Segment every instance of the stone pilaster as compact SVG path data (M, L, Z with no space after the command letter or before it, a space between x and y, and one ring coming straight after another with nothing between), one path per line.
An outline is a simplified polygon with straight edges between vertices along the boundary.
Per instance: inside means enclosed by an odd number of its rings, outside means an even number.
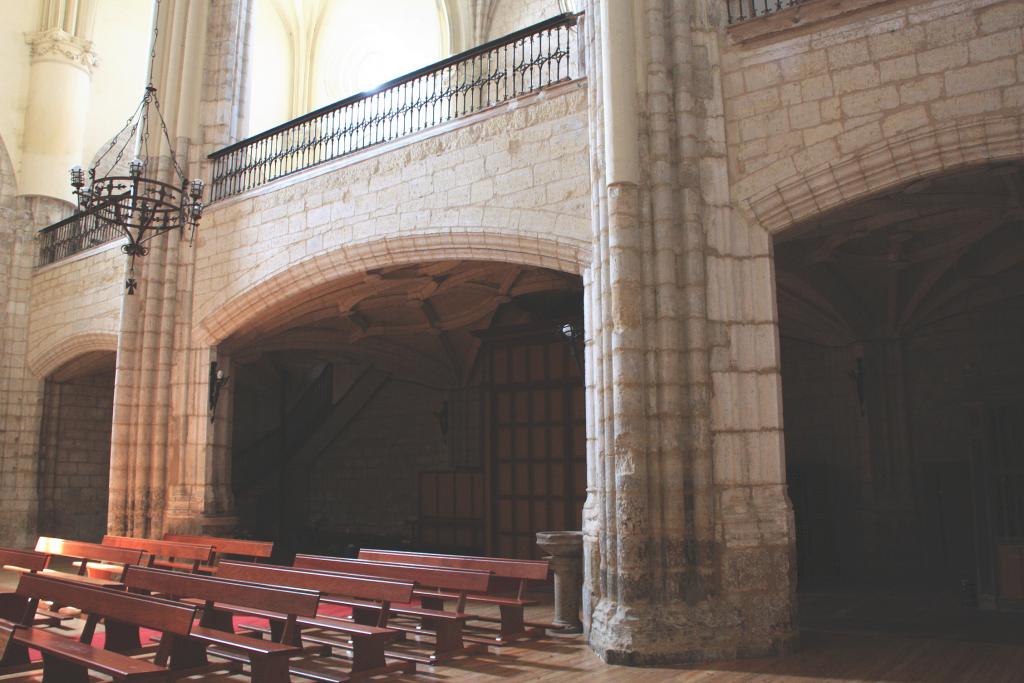
M788 648L793 638L793 523L784 488L778 351L768 239L761 228L747 225L731 205L718 58L722 7L709 0L682 3L660 0L619 3L588 2L587 63L590 82L594 193L594 258L587 275L589 497L585 511L585 613L590 644L606 661L633 664L677 663L776 653Z
M29 310L32 270L36 256L35 230L40 226L58 221L70 212L70 206L64 202L44 197L13 197L13 184L0 188L0 487L5 493L0 502L0 546L29 547L34 543L37 530L39 495L39 442L44 382L42 378L34 376L27 367Z

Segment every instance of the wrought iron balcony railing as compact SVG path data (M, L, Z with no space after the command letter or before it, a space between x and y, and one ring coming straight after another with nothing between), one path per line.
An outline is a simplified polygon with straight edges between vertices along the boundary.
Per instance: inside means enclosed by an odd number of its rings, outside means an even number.
M113 241L125 236L123 231L108 221L99 220L95 210L76 214L39 231L38 236L40 244L38 266L47 265L69 257L81 251Z
M728 11L728 19L730 24L737 23L775 13L800 4L807 0L726 0Z
M372 91L352 96L212 153L209 158L213 161L211 202L251 190L274 180L378 144L421 131L563 81L580 77L577 24L580 14L563 14L441 61L384 84Z

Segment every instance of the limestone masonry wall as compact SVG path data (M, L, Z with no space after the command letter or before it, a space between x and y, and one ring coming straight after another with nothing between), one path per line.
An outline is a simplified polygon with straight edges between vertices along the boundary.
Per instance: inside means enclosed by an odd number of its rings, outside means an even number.
M978 143L974 160L1021 155L1021 113L1024 103L1024 3L1019 0L933 0L929 2L886 3L846 19L745 44L733 44L721 55L733 197L743 203L750 202L765 228L778 229L791 222L799 211L807 215L898 181L908 175L952 167L972 160L968 153L957 155L955 147ZM874 169L865 161L876 156Z
M584 84L574 83L517 101L445 133L385 150L373 150L356 158L273 184L263 192L212 206L205 215L197 243L194 311L203 341L221 340L281 294L389 263L456 257L519 261L518 251L534 252L533 264L577 273L589 250L589 179Z
M85 352L99 350L115 350L123 295L126 258L116 241L78 257L33 271L31 282L32 305L28 317L28 366L40 380L67 361Z

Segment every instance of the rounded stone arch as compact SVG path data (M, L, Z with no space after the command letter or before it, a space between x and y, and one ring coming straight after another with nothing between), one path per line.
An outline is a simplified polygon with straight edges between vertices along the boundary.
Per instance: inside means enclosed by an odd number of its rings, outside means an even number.
M770 234L775 234L812 217L847 203L852 203L891 188L925 178L973 166L1024 158L1024 113L957 121L948 125L917 129L897 138L881 141L813 169L795 172L769 189L753 188L747 193L741 193L737 204L750 220Z
M91 332L72 335L59 339L53 344L36 353L29 355L27 362L29 369L36 377L43 379L48 377L61 368L81 356L92 353L117 351L117 335L113 333L97 332Z
M267 307L331 281L377 268L440 260L464 260L497 261L544 268L580 275L590 259L590 244L578 240L560 239L539 235L500 235L484 232L453 232L442 234L413 234L397 237L388 237L344 246L299 263L258 283L243 293L220 303L199 321L193 333L193 342L202 347L213 346L258 318Z

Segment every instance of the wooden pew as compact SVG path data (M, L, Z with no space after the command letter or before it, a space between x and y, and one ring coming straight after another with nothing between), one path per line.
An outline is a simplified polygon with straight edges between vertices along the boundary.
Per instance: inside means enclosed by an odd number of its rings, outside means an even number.
M102 545L119 548L143 551L148 557L147 566L152 566L156 561L161 560L172 563L176 560L188 560L184 567L193 573L199 572L199 566L212 564L214 553L213 545L207 544L201 545L123 536L105 535L102 540Z
M0 567L10 571L34 573L47 570L51 557L49 553L0 547ZM73 618L69 615L61 615L54 611L40 608L33 622L36 625L45 625L54 626L65 620Z
M375 602L384 606L376 624L366 624L325 616L295 618L296 632L289 644L300 645L302 640L351 652L351 679L396 671L415 672L415 662L406 661L387 663L386 646L404 636L403 632L386 627L387 606L393 602L408 603L412 597L413 583L399 582L236 561L222 561L217 566L215 575L220 578L319 591L323 595L340 596ZM272 610L223 606L233 613L266 618L282 622L286 615ZM318 672L293 665L290 669L292 675L324 681L334 680ZM340 634L345 640L302 633L309 628ZM274 634L275 640L284 641L284 635L277 629Z
M49 537L38 537L35 551L73 559L78 572L74 575L49 569L42 570L43 574L51 574L87 585L103 588L115 588L124 587L119 581L128 565L141 563L145 554L141 551L115 548L92 543ZM53 604L47 609L40 609L41 616L54 620L62 620L70 617L59 612L63 605Z
M0 566L5 569L28 572L33 573L45 570L48 566L50 561L51 555L45 552L32 551L0 547Z
M320 599L320 592L237 581L151 568L131 567L125 574L124 581L128 590L160 594L198 604L203 609L199 626L193 626L189 636L201 649L193 657L205 664L207 652L227 659L249 663L253 683L287 683L289 679L289 658L303 653L300 647L239 635L234 632L230 607L263 609L286 614L283 643L294 641L295 620L299 616L315 617Z
M38 537L36 551L76 560L77 572L83 583L96 583L88 580L87 573L90 566L99 566L109 573L109 580L118 581L128 565L141 563L144 553L140 550L124 549L97 544L50 537Z
M390 605L389 615L419 619L421 627L412 631L423 634L433 633L435 641L433 651L423 662L433 664L457 654L466 652L476 647L466 648L463 639L463 624L469 616L464 613L465 599L468 594L485 594L489 591L491 574L486 572L419 565L383 563L362 560L298 554L292 566L299 568L414 582L414 594L430 588L460 595L453 612L408 605ZM344 598L324 597L323 602L353 607L357 620L360 613L374 615L380 606Z
M268 560L272 557L274 544L272 541L266 541L226 538L201 535L165 534L163 540L167 541L203 545L213 545L215 552L214 562L210 565L202 565L198 568L200 573L211 573L217 561L229 556L233 559L241 559L256 562L263 560ZM154 566L164 566L164 563L158 562ZM171 568L182 568L180 565Z
M88 671L93 670L108 675L116 681L140 682L169 681L169 671L165 668L93 646L41 629L19 625L4 619L0 619L0 675L6 676L11 673L37 669L39 665L22 666L9 664L9 659L27 659L27 648L39 650L43 658L41 679L39 674L3 679L12 682L41 681L45 683L76 683L89 681Z
M90 680L87 670L95 670L119 680L169 680L168 668L188 668L191 663L180 649L189 634L196 611L195 607L91 586L68 580L71 575L45 575L37 573L22 575L15 593L5 593L0 600L0 617L24 623L34 612L39 601L46 600L79 606L89 614L78 642L42 629L17 628L14 638L19 648L14 652L9 652L2 665L23 671L28 660L26 647L30 647L43 652L43 680L64 683L83 683ZM162 632L162 642L153 663L124 656L130 651L138 649L140 626ZM105 643L102 649L91 646L97 625L102 618L105 629Z
M377 562L413 564L492 572L493 577L517 581L517 589L515 597L492 594L466 594L465 601L493 605L499 608L500 618L472 614L472 620L499 623L497 634L488 642L497 645L503 645L515 639L544 635L544 628L540 626L528 628L524 616L525 607L536 602L525 597L529 581L546 581L548 576L549 564L547 560L523 560L371 549L360 549L358 558ZM441 591L418 591L414 594L425 608L442 609L446 600L460 600L460 595Z

